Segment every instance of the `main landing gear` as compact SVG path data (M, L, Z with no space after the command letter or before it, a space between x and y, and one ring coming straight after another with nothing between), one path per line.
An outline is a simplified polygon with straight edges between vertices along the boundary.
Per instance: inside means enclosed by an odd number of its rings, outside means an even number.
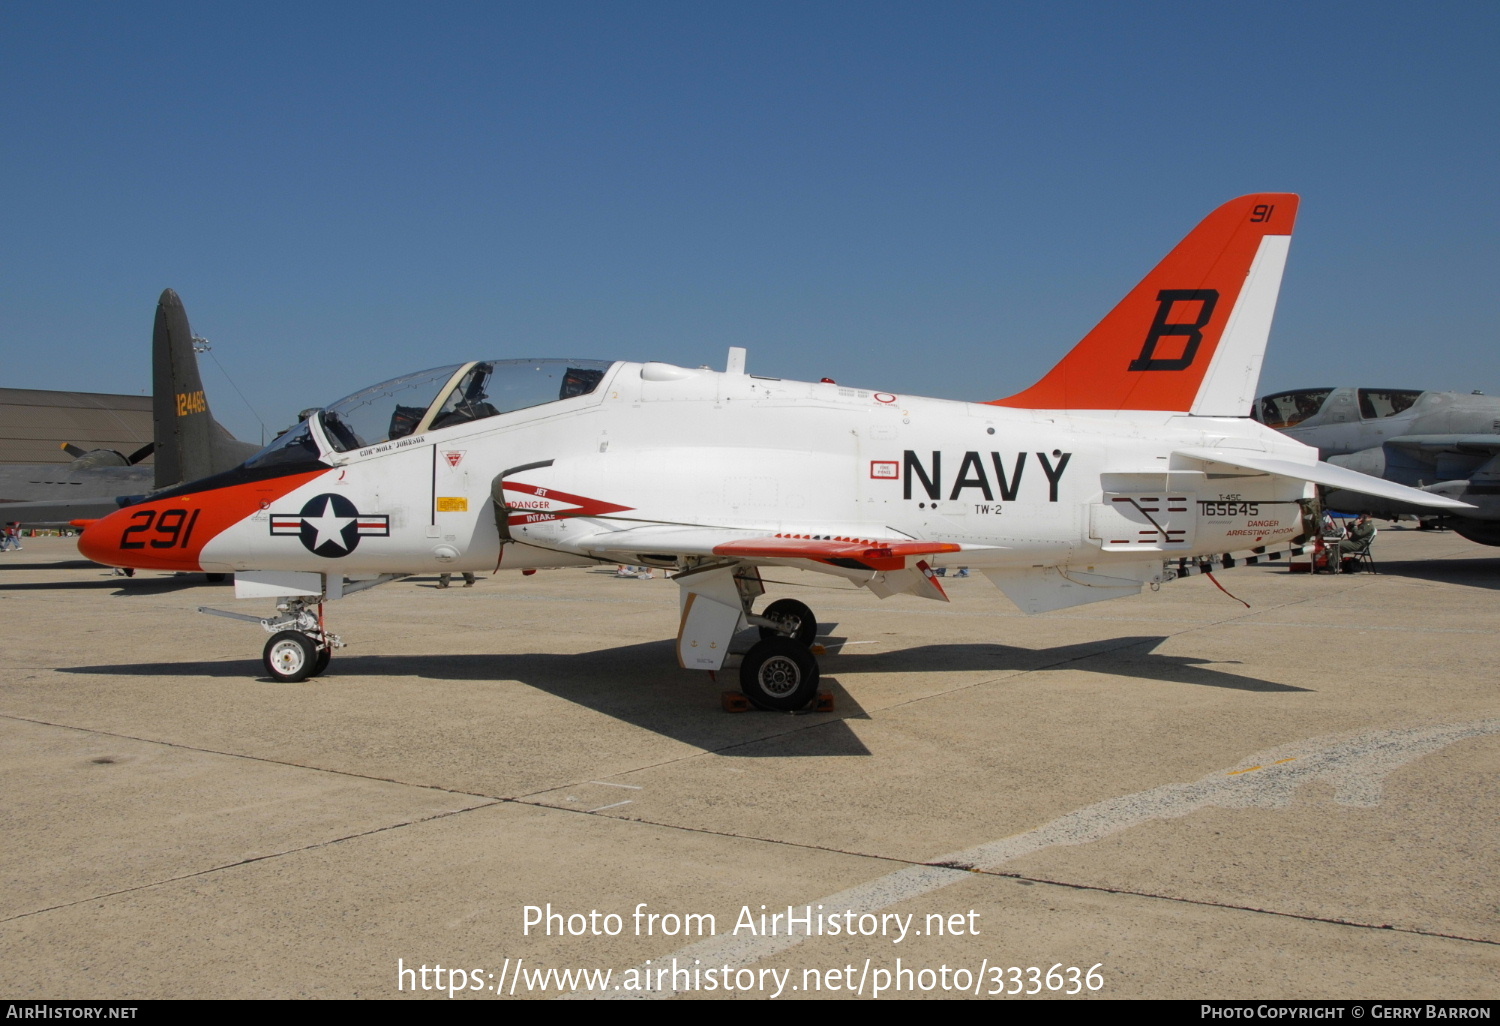
M720 671L731 654L730 647L737 633L748 625L759 629L759 640L739 658L739 684L746 699L757 708L779 711L797 711L810 705L818 694L819 670L812 648L817 634L817 621L811 609L801 602L785 598L773 602L758 614L752 612L753 603L765 592L757 569L740 565L720 565L682 573L676 577L683 590L683 612L678 639L678 657L683 668Z
M805 708L816 698L820 674L816 660L810 649L816 638L817 624L810 607L796 600L782 599L772 603L758 616L746 616L758 624L760 639L742 658L739 670L741 690L750 702L758 708L777 711L795 711Z

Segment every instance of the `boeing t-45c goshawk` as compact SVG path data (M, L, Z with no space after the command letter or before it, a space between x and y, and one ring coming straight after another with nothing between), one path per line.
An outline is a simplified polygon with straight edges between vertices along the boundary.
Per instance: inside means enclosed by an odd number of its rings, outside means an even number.
M957 563L981 570L1024 611L1038 612L1138 593L1142 586L1299 541L1315 483L1451 509L1464 504L1319 462L1317 452L1249 418L1297 208L1294 194L1257 194L1233 200L1211 214L1039 383L1010 398L975 404L749 375L742 350L732 349L724 373L663 364L578 360L484 360L428 370L364 389L317 412L236 469L158 495L89 526L79 546L89 558L126 567L235 571L238 596L278 599L264 662L273 679L296 680L322 672L339 641L325 626L323 603L382 582L417 573L626 563L670 568L682 591L677 653L684 668L719 671L740 631L756 626L761 637L740 658L740 686L756 706L801 709L816 695L815 615L801 602L781 598L757 612L762 566L791 567L835 575L884 597L899 593L947 600L933 567Z

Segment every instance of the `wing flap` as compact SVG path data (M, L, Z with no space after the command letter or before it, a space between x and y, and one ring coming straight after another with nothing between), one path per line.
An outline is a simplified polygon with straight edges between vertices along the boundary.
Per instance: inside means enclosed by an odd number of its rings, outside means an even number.
M790 559L809 559L851 569L867 569L877 571L893 571L906 569L907 558L963 551L960 544L945 542L897 541L802 535L776 535L769 537L749 538L722 544L714 547L714 554L747 558Z
M627 558L647 554L726 557L791 563L804 560L848 570L880 572L908 569L911 560L924 556L964 551L964 546L951 542L935 542L825 535L764 534L757 531L718 527L696 527L658 524L602 531L575 540L571 546L604 558Z

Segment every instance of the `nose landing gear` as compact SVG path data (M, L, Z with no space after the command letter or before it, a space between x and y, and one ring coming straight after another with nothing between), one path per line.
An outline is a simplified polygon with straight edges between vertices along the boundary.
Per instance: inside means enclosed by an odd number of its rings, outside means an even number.
M258 624L272 636L263 650L263 664L268 675L276 682L294 683L322 675L327 669L334 649L345 647L344 640L327 630L323 603L402 578L406 574L385 574L354 580L332 575L326 577L300 572L261 575L246 573L236 575L236 597L277 597L277 614L266 618L203 606L198 607L199 612ZM302 590L289 595L286 590L294 586ZM241 585L247 586L248 595L241 595Z
M264 618L206 607L199 607L200 612L259 624L272 635L263 651L263 664L268 675L275 681L292 684L326 672L334 648L344 647L344 642L336 635L326 630L321 602L296 598L286 598L277 604L278 615Z
M316 604L317 612L313 612L312 603L290 598L277 606L281 616L259 620L263 627L272 634L263 651L263 663L269 676L279 682L294 683L322 675L329 665L333 648L343 646L342 640L324 629L322 602Z

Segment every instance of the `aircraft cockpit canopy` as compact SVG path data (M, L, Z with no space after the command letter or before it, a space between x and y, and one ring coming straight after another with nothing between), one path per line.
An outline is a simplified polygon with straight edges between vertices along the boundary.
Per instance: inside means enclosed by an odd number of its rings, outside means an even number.
M1316 415L1325 401L1334 390L1331 388L1291 390L1264 397L1255 405L1254 418L1269 427L1279 429L1292 427Z
M1335 389L1322 388L1296 390L1273 394L1260 399L1253 409L1253 418L1270 427L1280 429L1290 428L1316 417L1320 413ZM1360 389L1340 389L1340 403L1349 405L1350 393L1357 394L1359 417L1365 420L1374 420L1394 416L1408 410L1423 393L1422 390Z
M320 455L308 421L317 418L330 444L339 452L348 452L418 433L446 428L594 392L613 363L607 361L573 360L510 360L476 361L417 372L368 387L315 412L247 462L249 468L314 460Z
M340 451L348 451L423 432L445 428L593 392L611 365L607 362L580 360L510 360L474 362L419 372L363 389L323 410L320 418L332 445Z
M1396 415L1411 407L1422 394L1422 390L1383 390L1360 388L1358 392L1360 412L1363 419L1377 419Z

